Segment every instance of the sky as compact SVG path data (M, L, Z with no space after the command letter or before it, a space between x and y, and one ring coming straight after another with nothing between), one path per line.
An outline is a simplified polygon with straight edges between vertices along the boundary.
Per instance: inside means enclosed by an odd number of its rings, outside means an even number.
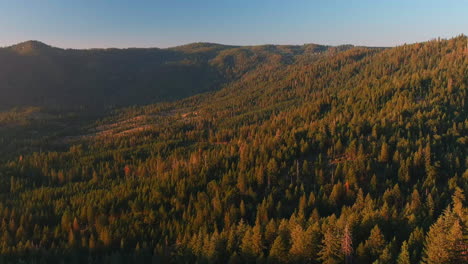
M311 43L331 45L348 44L370 46L393 46L430 40L438 37L449 38L462 34L468 34L468 0L260 0L54 0L0 0L0 46L7 46L28 40L38 40L61 48L156 47L164 48L195 42L209 42L238 45L283 44L298 44Z

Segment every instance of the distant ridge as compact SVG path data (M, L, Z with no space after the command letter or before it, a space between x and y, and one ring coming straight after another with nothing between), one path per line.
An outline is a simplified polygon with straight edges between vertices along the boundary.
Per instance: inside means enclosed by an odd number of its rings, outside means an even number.
M0 108L8 108L18 106L103 107L136 105L175 100L206 92L218 90L248 73L252 73L265 67L279 67L299 62L304 63L327 51L332 47L314 44L300 45L279 45L239 46L200 42L164 49L155 48L101 49L64 49L55 47L36 40L30 40L0 49ZM339 52L353 47L336 48Z
M217 91L248 75L253 76L288 65L309 65L323 56L334 55L349 50L360 50L375 51L388 48L355 46L349 44L336 46L322 45L312 43L300 45L274 45L270 44L249 46L229 45L205 42L199 42L168 48L123 48L67 49L52 46L37 40L30 40L0 49L0 108L5 109L18 106L96 107L103 108L147 104L165 101L172 101L206 92Z

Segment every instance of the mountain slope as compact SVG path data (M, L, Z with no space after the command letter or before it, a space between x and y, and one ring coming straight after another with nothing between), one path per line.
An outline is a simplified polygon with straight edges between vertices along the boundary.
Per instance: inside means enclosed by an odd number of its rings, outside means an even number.
M174 100L209 91L218 90L225 84L240 78L244 73L268 65L279 65L293 62L298 55L312 54L316 51L324 52L329 48L315 45L311 50L310 46L272 47L239 47L205 43L198 43L167 49L118 49L66 50L52 47L36 41L29 41L9 47L0 49L0 104L3 109L15 106L49 106L72 107L82 106L103 107L153 103L160 101Z
M166 263L343 263L346 259L358 263L393 263L402 259L409 263L466 263L468 212L464 193L468 192L468 62L467 37L462 36L449 40L433 41L388 49L350 48L330 48L325 52L294 54L294 47L234 47L221 51L226 60L211 60L224 66L232 79L221 90L202 94L176 101L117 109L103 117L86 118L77 114L68 116L61 112L46 112L39 108L12 111L0 117L0 121L22 131L45 124L38 131L46 131L52 120L57 123L77 121L80 130L37 139L36 144L43 150L27 149L7 153L0 166L0 219L5 219L0 225L4 235L0 239L0 248L6 261L14 262L19 260L53 263L77 261L97 263L117 261L135 263L161 262ZM263 54L279 54L285 49L284 55L266 56L267 63L255 69L238 62ZM2 144L10 144L11 135L2 132ZM205 44L196 44L196 49L206 49Z

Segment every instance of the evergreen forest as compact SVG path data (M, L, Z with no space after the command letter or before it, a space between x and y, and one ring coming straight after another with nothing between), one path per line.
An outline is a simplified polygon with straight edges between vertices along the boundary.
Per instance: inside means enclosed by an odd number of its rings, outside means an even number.
M468 37L462 35L449 39L439 39L389 48L379 47L300 45L231 46L208 43L196 43L168 49L120 49L64 50L34 41L0 49L0 263L287 263L460 264L468 262Z

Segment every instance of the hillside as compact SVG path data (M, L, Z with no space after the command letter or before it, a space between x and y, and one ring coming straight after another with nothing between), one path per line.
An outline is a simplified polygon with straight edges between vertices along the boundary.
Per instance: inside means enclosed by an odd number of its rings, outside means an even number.
M178 99L204 92L218 90L228 83L239 79L244 73L267 67L282 66L293 63L300 57L311 56L327 51L328 47L318 45L239 47L205 43L198 43L167 49L150 48L146 49L103 49L75 50L55 48L36 41L29 41L9 47L0 48L0 104L2 109L18 106L49 106L67 108L85 107L102 108L140 104L145 104Z
M0 261L15 263L19 260L52 263L68 262L113 263L351 263L468 263L468 209L465 199L468 188L468 52L466 35L448 40L432 41L390 48L303 46L267 46L239 47L200 43L168 49L71 51L53 48L34 42L2 50L17 66L7 66L16 75L22 64L37 67L47 62L47 80L60 84L75 73L89 74L82 66L94 61L93 73L100 77L131 73L142 78L146 65L153 76L161 69L168 70L167 86L158 86L160 78L146 90L139 80L130 88L125 80L116 81L121 92L105 96L114 82L96 83L96 103L125 105L106 111L61 110L39 107L19 107L0 114L0 146L2 150L0 168L0 253ZM25 105L35 105L34 98L26 99L21 94L8 100L18 100ZM75 68L66 74L61 65L66 61ZM172 97L159 97L164 92L153 87L165 87ZM203 82L187 81L192 73ZM78 92L86 102L89 90ZM204 69L203 74L191 72L188 68ZM23 82L24 89L31 89L29 82Z

